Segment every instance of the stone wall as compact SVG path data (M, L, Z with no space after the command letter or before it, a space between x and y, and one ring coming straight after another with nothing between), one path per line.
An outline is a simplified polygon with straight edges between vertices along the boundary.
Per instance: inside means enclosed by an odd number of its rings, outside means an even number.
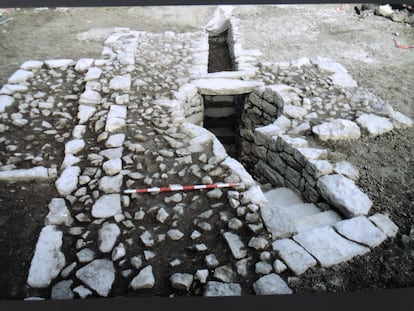
M326 203L337 208L345 215L353 216L367 213L371 202L361 203L365 200L364 195L355 184L353 180L358 179L358 170L346 161L335 163L329 162L329 151L315 145L315 139L309 140L309 128L300 126L292 116L286 113L285 109L300 103L300 98L286 86L280 85L272 85L258 88L249 95L242 114L240 133L241 143L241 162L256 179L264 184L269 183L276 187L287 187L294 191L308 201L314 203ZM361 196L361 201L357 204L359 208L353 211L350 205L341 201L338 197L333 198L329 193L332 189L332 183L335 179L339 179L339 183L345 187L341 189L345 194L347 186L355 197ZM330 175L333 179L319 181L324 175ZM331 190L326 191L325 182L330 183Z
M243 110L242 108L240 127L241 153L240 159L251 172L258 160L264 157L265 148L262 144L255 146L255 129L269 125L280 115L283 109L281 100L271 88L262 87L257 89L248 96Z

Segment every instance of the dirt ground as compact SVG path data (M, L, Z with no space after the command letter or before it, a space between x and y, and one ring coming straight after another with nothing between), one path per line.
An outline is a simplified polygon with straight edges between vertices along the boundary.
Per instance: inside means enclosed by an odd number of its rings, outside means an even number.
M343 64L360 86L364 87L386 100L397 110L414 118L414 73L414 50L402 50L395 47L394 38L401 44L414 44L414 30L412 25L394 22L379 16L362 17L356 14L352 5L345 5L343 11L336 13L337 5L319 5L315 6L278 6L266 7L244 6L236 7L234 13L241 21L241 29L244 36L243 47L259 49L263 52L262 61L292 60L302 57L329 57ZM365 290L414 286L414 238L409 238L414 222L414 129L391 132L378 138L365 138L355 143L329 144L329 148L343 154L360 169L361 178L359 184L373 201L375 211L387 212L400 229L396 238L388 241L367 255L329 269L317 268L307 272L298 283L292 278L288 284L297 292ZM11 12L0 17L0 86L24 61L32 59L98 57L102 49L103 40L109 35L111 27L128 27L135 30L188 32L201 29L214 11L214 7L171 7L155 8L151 7L117 8L80 8L64 10L38 10L28 9ZM23 289L33 250L47 210L47 203L54 195L45 184L2 184L0 188L0 271L8 271L0 275L0 299L23 298Z

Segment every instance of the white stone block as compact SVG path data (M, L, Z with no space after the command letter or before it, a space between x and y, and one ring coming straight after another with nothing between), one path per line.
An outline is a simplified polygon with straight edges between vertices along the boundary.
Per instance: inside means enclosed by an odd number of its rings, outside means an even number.
M357 118L357 122L361 127L362 128L368 131L369 135L373 136L377 136L390 131L394 128L392 124L388 118L382 117L372 114L362 114L361 116Z
M367 195L363 193L355 183L350 179L338 174L333 175L326 175L321 177L317 182L317 187L324 198L331 204L340 210L344 215L348 216L367 215L372 205L372 202Z
M348 239L373 248L381 244L387 237L385 234L374 225L364 216L360 216L341 221L335 224L336 230L342 235Z
M312 128L312 132L317 135L319 139L323 141L330 140L345 140L356 139L360 138L361 134L359 127L356 123L349 120L341 119L337 119L332 121L323 123Z
M283 240L278 240L272 243L273 248L279 255L284 261L291 270L297 275L303 274L307 270L311 267L316 266L317 262L308 252L292 240L290 239L281 239Z
M369 221L370 220L383 232L389 237L394 237L396 236L398 232L398 228L391 220L388 215L384 214L380 214L378 213L369 217Z
M96 218L108 218L116 215L122 213L121 206L120 194L109 194L103 196L98 199L92 207L92 216Z
M57 230L55 226L51 225L47 225L41 231L37 242L34 254L29 271L27 282L29 286L37 288L44 288L50 285L50 284L58 275L65 265L65 255L61 252L62 240L63 235L61 231Z
M34 77L34 73L31 71L30 71L19 69L8 79L8 83L17 83L24 82L33 77Z
M322 266L329 267L349 260L356 256L366 254L370 249L353 242L352 242L342 237L331 228L332 227L326 226L328 227L316 228L296 235L292 238L304 248L320 262Z

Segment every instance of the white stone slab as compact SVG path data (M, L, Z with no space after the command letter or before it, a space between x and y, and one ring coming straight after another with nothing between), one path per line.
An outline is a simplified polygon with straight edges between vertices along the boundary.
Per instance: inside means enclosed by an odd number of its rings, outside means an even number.
M107 194L112 193L119 193L122 185L123 180L123 176L120 174L113 176L105 176L100 179L98 184L99 190L100 190Z
M110 80L109 87L109 88L113 90L126 92L130 91L131 83L131 77L128 73L127 75L120 76L116 76Z
M120 194L107 194L109 195L104 195L98 199L92 207L92 216L96 218L108 218L116 215L121 213L122 212L121 207L121 203Z
M85 146L85 141L82 139L75 139L68 141L65 145L65 154L72 154L72 155L76 154L82 150Z
M99 79L102 73L102 70L100 68L96 67L90 67L88 70L88 71L85 76L85 81L90 81Z
M24 82L33 77L34 77L34 73L31 71L29 71L20 69L13 73L13 75L8 79L8 83L12 83L10 84Z
M304 249L299 245L290 239L281 239L283 240L278 240L272 243L273 248L279 255L284 261L289 268L297 275L304 273L308 269L316 265L317 261Z
M57 230L55 226L51 225L47 225L41 231L37 242L34 254L29 271L27 282L31 287L40 288L44 288L50 285L51 281L58 275L65 265L66 263L64 254L61 252L62 240L63 235L61 231Z
M115 148L105 149L99 152L99 155L103 156L110 160L111 159L120 159L122 156L123 151L123 147L118 147L120 148Z
M266 192L265 196L270 203L281 207L284 207L296 204L304 203L302 199L293 191L288 188L284 188L283 187L274 189Z
M206 284L203 296L208 297L230 296L241 296L241 287L239 284L233 283L223 283L214 281L210 281Z
M44 62L42 61L32 60L31 60L24 62L20 67L21 69L26 70L40 69L43 66Z
M73 165L78 163L82 161L81 160L79 157L74 156L71 154L66 154L61 166L61 170L63 170L68 167L73 166Z
M288 286L286 282L278 275L274 273L270 274L262 277L253 284L253 288L256 295L275 295L288 294L292 294L292 290Z
M81 95L79 101L80 104L91 105L97 105L99 104L101 100L101 96L100 93L90 89L86 89Z
M98 232L99 248L100 252L107 253L111 252L121 232L118 226L114 223L105 222L102 226Z
M362 114L361 116L357 118L357 122L361 127L362 128L368 131L369 135L373 136L377 136L390 131L393 129L393 125L388 118L382 117L372 114Z
M67 68L69 66L75 63L74 62L72 59L53 59L51 60L46 60L45 62L46 66L50 69L54 69L58 68L63 70Z
M79 177L81 171L80 167L76 166L66 167L65 169L60 176L56 181L55 184L58 191L62 196L65 196L71 194L76 188L77 190L78 180L78 175Z
M293 105L284 105L283 110L283 114L286 115L291 118L301 120L307 114L307 110L304 108Z
M15 94L17 92L26 92L28 91L28 87L26 85L16 84L5 84L0 90L0 94L11 95Z
M233 255L236 259L240 259L245 257L247 253L247 252L244 245L239 236L230 232L225 232L223 235Z
M321 228L316 228L296 235L292 238L304 248L320 262L322 266L329 267L349 260L356 256L366 254L370 249L353 242L352 242L342 237L330 227L326 226Z
M367 195L363 193L353 181L339 174L335 174L333 175L326 175L320 178L317 182L317 187L324 198L331 204L337 208L346 216L350 216L367 215L372 205L372 202Z
M105 145L108 149L109 148L121 147L123 144L125 140L125 134L123 133L119 134L110 135L105 143Z
M241 181L244 185L247 188L252 186L256 184L256 183L252 177L246 170L241 163L236 160L232 158L228 157L222 162L222 166L226 167L230 169L231 173L239 177Z
M262 218L266 227L267 231L271 233L273 239L289 237L296 232L296 228L293 219L278 206L269 201L270 203L265 205L260 208Z
M399 129L401 128L412 127L414 123L412 119L405 115L400 112L395 111L391 111L393 112L388 116L390 117L395 128Z
M78 110L77 118L79 119L79 124L84 124L93 116L96 111L96 108L92 106L84 105L79 105Z
M47 224L56 225L65 224L66 226L70 226L73 222L73 220L69 211L63 198L53 198L49 204L48 206L49 210L49 212L47 216L46 217L45 223Z
M298 152L306 158L304 159L312 160L310 159L317 160L326 159L328 155L328 151L326 149L314 148L309 147L306 147L302 148L297 148Z
M358 126L355 122L349 120L341 119L337 119L332 121L323 123L312 128L312 132L317 135L319 139L323 141L330 140L347 140L356 139L360 138L361 134L360 130Z
M75 70L79 72L83 72L87 71L92 64L93 64L94 60L93 58L82 58L77 61L75 66Z
M342 235L348 239L373 248L381 244L387 237L385 234L374 225L364 216L360 216L341 221L335 224L336 230Z
M304 217L311 216L317 214L321 212L317 206L315 204L311 203L300 203L292 205L281 207L290 217L296 221L301 219Z
M333 167L335 173L343 175L353 180L357 180L359 177L359 172L358 168L357 168L349 162L347 161L340 161L342 162L335 163Z
M106 174L110 176L117 174L122 170L122 160L120 159L113 159L105 162L104 162L102 167Z
M205 95L234 95L248 93L252 92L257 87L263 86L263 83L259 81L249 81L230 79L199 79L192 82L198 89L200 94Z
M321 227L329 225L333 225L338 222L342 220L342 217L336 212L332 210L328 210L314 215L310 215L302 218L296 221L295 222L295 226L296 230L298 233L315 228Z
M125 128L126 124L126 123L125 119L121 118L108 118L106 122L105 129L105 131L112 133L119 131Z
M23 181L47 179L53 178L50 174L50 170L44 167L33 167L35 168L27 169L18 169L7 171L0 171L0 181Z
M108 296L111 290L113 284L115 280L115 270L114 266L112 262L106 259L96 259L76 272L76 277L80 280L86 285L93 289L100 295L104 297Z
M153 274L152 267L151 265L144 267L135 278L131 281L130 285L134 290L139 289L146 289L151 288L153 287L155 283L155 279Z
M259 185L253 185L255 186L251 186L248 190L243 193L243 196L241 202L243 204L253 203L259 206L262 206L268 203L268 201L266 197L262 191Z
M384 214L377 213L369 217L369 221L370 220L383 232L389 237L395 237L398 232L398 228L391 220L388 215Z
M11 106L13 104L14 100L14 98L8 95L0 95L0 113L1 113L5 112L6 108Z

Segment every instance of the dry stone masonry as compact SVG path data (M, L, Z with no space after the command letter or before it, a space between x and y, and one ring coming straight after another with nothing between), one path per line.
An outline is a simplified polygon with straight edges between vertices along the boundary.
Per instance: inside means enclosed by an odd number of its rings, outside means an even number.
M363 255L397 233L398 229L386 214L370 215L372 201L358 186L358 169L348 162L333 162L328 149L317 145L321 141L358 139L362 135L380 135L395 128L413 126L411 120L374 95L359 87L343 66L328 59L302 59L290 62L259 63L259 51L243 50L241 33L229 7L220 7L204 31L189 33L152 33L117 27L103 45L102 58L35 60L25 61L0 90L0 179L9 181L52 179L59 195L50 199L49 211L39 237L28 274L29 296L58 299L117 296L136 294L235 296L244 294L271 295L292 293L285 276L299 276L316 265L328 267ZM232 96L245 94L239 122L239 161L230 157L217 137L202 127L204 118L204 96ZM231 72L208 73L208 34L229 32L229 47L236 70ZM210 184L216 182L241 182L239 188L192 192L125 195L123 189L183 184ZM272 185L271 189L263 194L258 182Z

